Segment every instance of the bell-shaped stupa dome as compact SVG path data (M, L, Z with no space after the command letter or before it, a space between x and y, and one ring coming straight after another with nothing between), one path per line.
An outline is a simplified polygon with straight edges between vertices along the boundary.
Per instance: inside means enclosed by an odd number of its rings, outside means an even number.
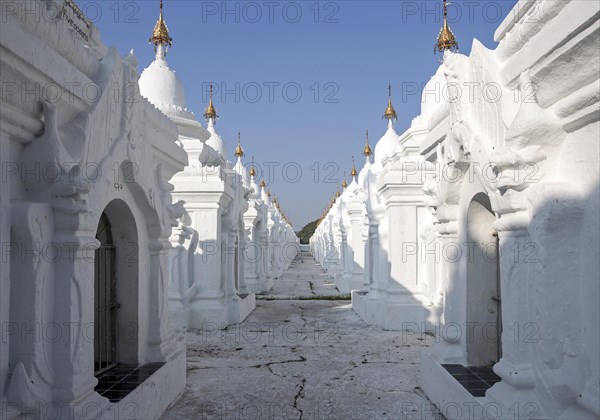
M185 92L181 81L174 70L170 68L166 60L166 54L169 48L172 44L172 39L169 34L166 24L163 17L163 9L161 0L160 5L160 15L149 42L155 44L155 59L142 73L139 80L139 86L141 95L146 98L161 111L167 115L190 119L194 118L193 114L186 109L186 103Z

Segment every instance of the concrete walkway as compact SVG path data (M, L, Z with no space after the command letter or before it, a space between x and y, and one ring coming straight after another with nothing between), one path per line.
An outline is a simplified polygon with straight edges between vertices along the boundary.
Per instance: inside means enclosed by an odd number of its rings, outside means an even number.
M289 269L284 273L280 279L275 280L273 287L268 294L259 296L259 299L264 297L277 299L299 297L303 299L314 297L333 296L341 296L335 285L334 280L322 271L316 264L312 255L303 252L292 262Z
M432 419L443 418L423 394L418 385L420 353L431 344L431 336L419 337L381 330L367 325L352 311L350 301L330 300L289 300L291 296L306 298L313 296L340 296L329 277L325 276L310 256L304 254L276 284L268 298L273 300L258 300L256 309L244 323L219 330L213 324L187 334L188 351L187 386L183 396L165 412L163 419L220 419L231 420L344 419Z

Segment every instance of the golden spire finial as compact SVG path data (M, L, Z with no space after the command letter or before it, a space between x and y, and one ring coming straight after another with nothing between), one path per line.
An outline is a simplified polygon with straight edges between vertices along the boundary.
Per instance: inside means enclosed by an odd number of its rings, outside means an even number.
M255 177L256 175L256 171L254 165L254 156L252 156L252 165L250 169L249 173L251 177Z
M210 96L209 103L206 109L205 110L204 116L208 121L211 117L214 121L218 117L217 113L214 107L212 97L213 99L213 84L211 81L210 88Z
M353 155L352 157L352 168L351 175L354 179L358 174L355 165L355 159Z
M243 149L241 145L241 135L239 131L238 134L238 142L237 146L235 150L235 156L239 158L242 158L244 155L245 154Z
M392 104L391 97L391 84L388 84L388 105L385 111L383 118L388 120L397 119L397 114Z
M346 189L348 185L346 179L346 172L344 172L343 180L341 185L344 190Z
M368 134L368 130L366 130L366 143L363 151L363 155L368 158L368 157L372 155L372 151L370 145L369 146Z
M458 44L453 33L448 24L447 19L447 7L449 3L445 0L443 0L443 25L439 33L438 37L437 42L434 48L434 53L438 51L443 53L444 51L448 50L452 52L458 52Z
M163 2L164 1L160 0L160 10L159 17L155 25L152 35L148 41L156 46L160 45L169 47L172 46L172 39L169 34L168 29L163 17Z
M266 182L263 180L265 179L261 180L260 185L260 187L264 189L266 186Z
M271 193L269 190L267 193L268 198L269 197L271 197Z

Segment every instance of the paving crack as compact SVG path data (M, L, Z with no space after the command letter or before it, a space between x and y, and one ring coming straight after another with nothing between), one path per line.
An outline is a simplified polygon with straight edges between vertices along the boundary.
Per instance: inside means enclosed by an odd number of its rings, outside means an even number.
M300 384L298 384L296 388L297 390L296 394L294 397L294 402L293 406L299 413L299 415L298 420L301 420L303 417L303 410L298 407L298 401L299 399L304 397L304 390L306 382L306 381L305 377L301 378Z
M308 323L306 319L305 318L304 314L305 308L303 306L299 305L298 304L298 308L299 308L301 312L299 318L304 322L304 326L303 324L302 328L304 331L304 328L307 324Z
M271 368L272 365L281 364L293 363L306 362L306 358L300 355L299 354L300 359L294 359L282 361L275 362L271 362L249 366L251 368L257 368L266 367L273 375L277 376L282 377L282 376L274 372Z

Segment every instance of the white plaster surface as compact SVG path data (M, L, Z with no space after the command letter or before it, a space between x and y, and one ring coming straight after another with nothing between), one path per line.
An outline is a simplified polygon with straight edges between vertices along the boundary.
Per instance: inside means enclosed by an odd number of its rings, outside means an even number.
M81 16L75 18L39 19L34 11L49 8L57 2L25 1L15 14L4 16L0 30L0 85L20 86L13 94L3 89L0 95L0 166L11 164L34 169L34 176L23 177L16 171L2 183L0 230L1 239L21 250L36 250L25 254L11 252L9 265L2 264L0 321L16 326L0 346L0 418L125 418L122 408L128 403L138 404L136 418L157 418L184 387L185 354L169 322L167 293L169 237L178 212L172 201L170 179L188 164L188 156L177 143L177 126L136 91L138 62L134 54L122 55L101 43L97 29ZM114 277L110 278L116 293L115 363L126 364L166 363L156 374L115 406L95 392L93 327L95 322L95 250L101 245L96 235L102 213L108 217L115 240ZM51 100L44 94L21 97L24 86L38 90L50 83L60 92L73 92ZM86 85L100 93L91 99L80 87ZM41 332L51 325L58 333L51 339ZM51 168L52 177L41 174L37 168ZM96 167L95 176L87 176L84 168ZM56 251L51 258L43 251L50 247Z
M321 296L339 296L340 293L336 287L333 278L325 273L321 268L316 265L314 257L308 253L303 252L290 264L290 269L283 274L280 279L276 280L272 289L267 293L256 297L259 299L276 299L300 297L303 298Z
M188 331L188 377L186 390L180 399L165 412L162 419L242 419L367 419L442 418L440 414L424 396L418 385L420 353L431 344L431 336L405 336L368 326L353 312L349 301L265 299L258 301L257 308L245 322L217 332L208 324L204 330ZM304 256L304 264L298 257L290 269L275 285L273 291L284 293L278 298L285 298L291 286L300 285L291 289L306 297L312 296L311 290L305 286L310 278L319 293L331 293L332 278L325 277L310 257Z
M468 55L446 51L439 69L424 89L421 114L414 119L410 128L398 137L386 134L375 147L375 162L359 174L357 197L352 206L364 214L361 232L365 242L350 242L366 279L361 293L353 293L353 307L366 322L397 329L416 323L439 334L429 356L424 358L422 387L436 404L468 402L468 398L440 365L447 363L490 366L502 380L487 391L485 398L507 417L579 419L600 417L599 325L588 321L600 319L598 269L599 242L598 143L600 125L598 109L600 56L597 49L600 8L598 1L518 1L496 32L497 47L491 50L475 39ZM334 274L344 267L343 250L344 233L338 222L341 197L328 209L310 242L320 266ZM464 94L466 86L496 86L499 94L493 101L483 89L475 89L472 96ZM485 216L468 210L476 197L488 203ZM461 86L444 99L442 92L451 86ZM489 325L496 331L483 333L477 325ZM457 334L445 334L445 327L456 326ZM480 169L494 166L494 176ZM466 334L467 326L476 326L472 334ZM520 331L530 328L528 339ZM531 259L520 252L528 248ZM445 253L454 247L456 255ZM470 246L479 255L472 257Z

